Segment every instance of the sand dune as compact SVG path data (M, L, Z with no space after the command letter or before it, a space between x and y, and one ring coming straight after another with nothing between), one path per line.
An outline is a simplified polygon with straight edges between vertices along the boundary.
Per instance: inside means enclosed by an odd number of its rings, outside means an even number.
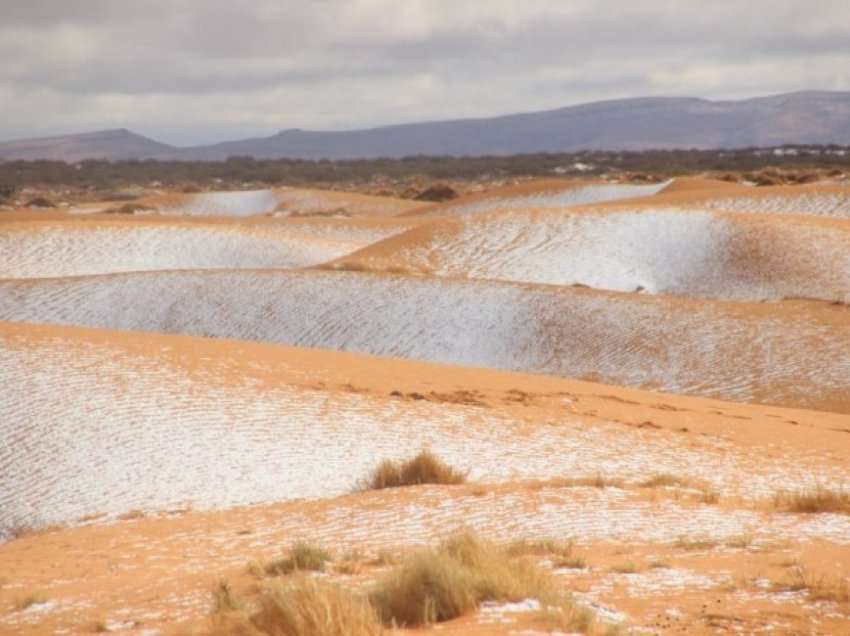
M768 594L760 582L783 575L776 562L791 559L839 577L850 536L846 515L792 515L764 505L779 489L840 484L847 471L848 416L661 395L548 377L494 372L240 342L1 323L0 334L0 407L6 415L0 425L0 533L25 533L0 546L0 632L41 634L122 631L170 634L202 632L207 628L212 588L221 580L249 598L258 583L245 564L274 560L298 537L330 549L336 560L353 551L363 556L363 574L341 575L334 562L325 579L360 587L386 571L368 562L388 550L397 555L464 527L496 541L574 538L587 567L564 569L543 557L540 562L577 601L603 620L630 626L654 625L674 605L681 620L703 626L707 594L748 629L768 625L817 625L834 634L845 624L840 606L781 591ZM382 459L409 456L425 445L468 473L474 483L460 486L426 486L346 494L356 480ZM440 625L445 634L516 634L520 626L539 631L539 617L489 603L465 618ZM662 472L692 481L682 487L646 489L640 482ZM43 533L31 531L54 522L72 526ZM604 489L590 485L599 474L613 483ZM21 599L35 590L37 601L22 610ZM715 500L700 500L702 492L720 493ZM566 477L592 480L573 485Z
M778 220L764 215L722 213L689 208L656 207L647 203L637 208L574 208L567 210L512 210L434 221L344 257L330 266L342 269L405 271L443 276L497 279L563 285L577 284L602 289L742 300L766 300L798 297L847 302L850 298L850 222L794 216Z
M560 208L633 198L651 196L664 190L672 181L646 185L577 182L565 180L536 180L522 185L499 188L478 194L470 195L446 203L434 205L407 213L410 216L454 216L483 213L497 209Z
M793 186L749 187L737 186L737 190L719 187L703 190L702 189L678 191L672 188L653 197L652 204L663 205L682 205L704 208L740 212L802 215L841 218L850 218L850 186L830 185L797 185Z
M71 634L108 631L165 636L208 632L211 591L222 580L252 607L263 565L300 538L330 550L334 558L322 579L363 591L387 571L382 553L403 554L461 527L497 541L574 540L572 564L553 554L538 554L534 561L601 624L637 633L842 633L850 618L844 585L850 580L850 518L837 508L802 515L776 494L846 487L850 441L850 334L848 228L833 188L760 189L694 178L675 181L658 194L629 190L634 198L576 207L577 200L630 195L599 184L540 181L395 217L419 205L354 195L297 191L282 205L281 190L203 198L163 195L145 215L107 215L15 210L0 216L0 321L0 345L0 633ZM381 460L408 458L426 447L467 475L470 483L351 492ZM475 636L563 633L528 600L489 604L440 626L440 633ZM795 198L782 215L765 213L773 197ZM280 210L255 213L272 200Z
M253 227L218 224L198 224L160 223L93 220L83 223L52 221L5 224L0 235L0 278L30 278L74 276L112 272L208 268L287 268L313 265L362 247L364 243L306 237L295 232L268 227Z
M536 285L304 270L300 271L199 271L155 272L30 281L0 281L0 319L8 320L237 338L458 364L592 379L613 384L720 398L847 412L850 408L850 328L845 307L833 307L820 303L727 303Z
M382 217L328 218L326 217L282 218L275 217L270 219L262 219L263 224L273 226L305 236L337 241L360 242L364 244L372 243L404 232L426 221L408 218Z
M165 213L186 215L209 216L250 216L266 213L274 210L278 203L278 198L272 190L254 190L251 191L213 192L196 194L185 197L183 200L161 209Z
M140 201L156 208L160 213L179 215L245 217L267 214L277 214L281 216L300 215L379 216L391 216L423 207L423 203L388 197L373 196L356 193L309 189L288 188L246 191L223 191L149 198Z
M270 228L303 237L360 243L364 245L384 239L430 221L428 218L401 217L354 217L346 218L322 216L287 217L281 216L257 216L236 218L211 216L182 216L176 219L174 215L161 214L154 211L139 215L111 213L79 215L70 210L35 211L28 209L15 209L0 213L0 231L17 223L40 222L44 223L48 221L66 223L65 227L79 228L94 227L105 224L113 226L124 224L128 227L142 227L146 225L160 224L169 226L178 225L218 225L235 228Z
M765 497L780 487L817 480L793 454L794 447L805 444L810 454L833 450L842 418L778 409L768 410L634 392L568 381L459 369L235 342L6 324L0 330L0 379L6 389L0 397L6 443L0 447L0 529L74 522L87 515L114 515L136 509L160 511L188 505L200 509L345 493L381 458L406 456L430 445L477 481L553 478L592 470L610 476L640 480L648 471L685 473L753 498ZM759 421L737 435L742 451L731 454L726 443L708 440L694 448L690 436L673 432L684 423L700 422L692 433L727 427L733 418ZM786 461L764 464L751 449L766 445L776 427L788 428L791 420L807 424L806 433L789 435ZM816 476L822 483L839 482L842 472L826 463ZM430 387L420 399L404 399L408 391L423 390L426 378ZM590 428L575 427L591 414L598 424ZM638 456L628 451L637 444L646 449ZM655 422L650 428L636 425L649 419Z

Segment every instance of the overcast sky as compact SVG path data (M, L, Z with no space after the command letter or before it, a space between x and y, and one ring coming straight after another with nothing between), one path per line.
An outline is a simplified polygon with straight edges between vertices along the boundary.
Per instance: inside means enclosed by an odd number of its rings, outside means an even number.
M172 144L191 144L273 133L283 128L342 129L422 120L491 115L546 109L593 100L646 95L665 95L736 98L804 89L850 90L850 0L398 0L0 0L0 140L123 126Z

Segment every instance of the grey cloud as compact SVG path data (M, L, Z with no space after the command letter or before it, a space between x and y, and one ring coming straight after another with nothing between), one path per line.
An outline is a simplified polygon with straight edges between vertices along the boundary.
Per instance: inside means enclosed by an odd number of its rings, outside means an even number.
M232 136L269 133L285 127L324 128L355 127L424 119L485 115L550 108L587 100L660 93L725 98L801 89L850 89L850 4L843 0L820 0L815 7L803 0L752 0L748 3L647 0L637 3L591 0L328 0L301 1L149 0L141 3L104 0L0 0L0 139L122 125L177 143L220 140Z

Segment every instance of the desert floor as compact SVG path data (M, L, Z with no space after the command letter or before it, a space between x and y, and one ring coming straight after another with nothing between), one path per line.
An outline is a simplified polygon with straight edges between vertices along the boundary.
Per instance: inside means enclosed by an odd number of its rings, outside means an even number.
M512 634L850 634L850 233L850 187L827 184L751 187L690 177L651 185L547 180L491 190L436 204L357 194L293 189L146 196L135 213L117 214L109 203L49 211L18 209L0 215L0 634L206 634L215 626L214 591L223 581L251 609L269 586L305 575L265 575L262 568L302 540L329 551L326 567L307 576L365 594L405 557L463 531L496 545L523 552L593 624L566 623L538 597L492 600L456 619L398 633ZM364 490L362 481L384 460L405 460L426 449L467 476L465 482Z

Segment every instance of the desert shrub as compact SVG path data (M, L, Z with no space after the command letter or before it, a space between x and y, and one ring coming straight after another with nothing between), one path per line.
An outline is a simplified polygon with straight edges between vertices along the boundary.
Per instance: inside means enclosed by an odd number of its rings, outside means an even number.
M704 536L700 537L688 537L683 535L678 537L675 543L675 546L681 549L688 550L708 550L712 549L718 545L719 541L713 538Z
M441 202L451 200L458 198L459 194L454 189L447 185L443 184L434 184L414 196L413 199L418 201L437 202Z
M582 569L586 567L586 560L574 553L574 543L570 541L561 541L546 539L531 541L524 539L520 539L507 544L504 549L508 556L549 556L554 567L559 568Z
M365 480L359 484L360 490L372 490L426 484L441 484L454 485L464 483L467 475L447 465L429 450L424 450L411 459L399 462L390 460L386 460L380 463Z
M336 585L315 580L308 577L300 577L293 581L268 587L261 593L259 609L250 616L242 611L226 611L214 615L211 635L216 636L378 636L385 633L375 611L366 600Z
M155 209L150 206L132 202L123 204L123 205L105 210L104 213L123 214L133 214L142 211L151 211Z
M104 202L131 201L138 199L141 195L135 192L121 191L105 192L97 198L98 200Z
M687 479L667 473L659 473L639 483L638 486L642 488L656 488L680 486L686 486L690 483Z
M14 186L8 184L0 183L0 203L7 202L5 201L11 200L14 195L16 190Z
M805 591L811 601L826 601L846 605L850 604L850 582L843 578L814 573L799 563L792 565L787 582L776 583L772 586L775 591Z
M558 633L569 633L592 634L599 633L596 627L595 615L589 609L577 606L571 598L564 598L560 602L548 604L537 613L537 620L544 623L547 627L558 629ZM610 633L615 633L610 626L605 632L606 636Z
M331 556L326 550L301 541L294 544L285 558L267 564L264 569L265 573L269 575L285 575L297 571L323 571L327 562L331 560Z
M56 204L44 197L39 196L31 199L25 203L25 207L34 208L55 208Z
M797 513L839 513L850 514L850 491L842 490L833 490L819 485L811 489L793 492L778 492L774 499L776 507Z
M551 577L528 559L512 559L503 550L468 533L463 533L448 539L436 548L415 553L378 583L369 598L385 624L414 626L449 620L474 610L484 601L517 601L528 598L551 599L554 587Z
M221 580L215 587L213 593L213 613L216 614L239 611L242 607L241 602L237 600L230 585L227 581Z

